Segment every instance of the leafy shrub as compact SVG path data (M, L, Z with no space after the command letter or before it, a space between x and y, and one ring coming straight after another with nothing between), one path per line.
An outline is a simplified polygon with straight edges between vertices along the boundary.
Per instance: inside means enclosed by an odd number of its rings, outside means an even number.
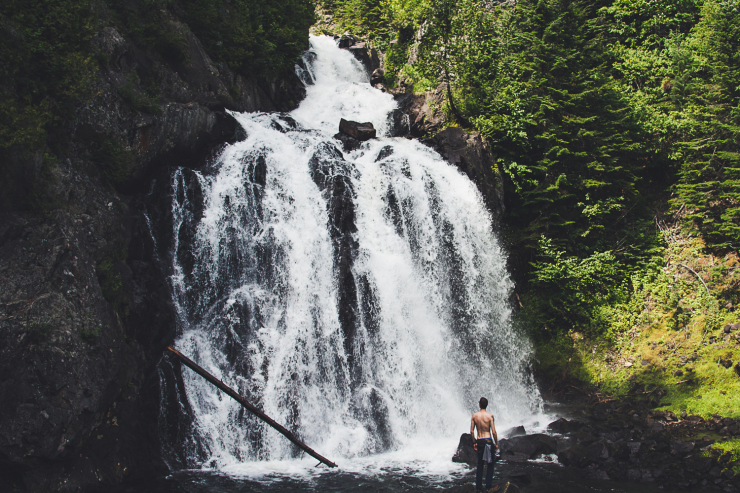
M313 4L308 0L234 0L229 2L224 0L182 0L186 22L214 58L225 61L235 71L244 75L273 75L284 70L292 70L296 59L306 47L309 27L313 24L315 17Z

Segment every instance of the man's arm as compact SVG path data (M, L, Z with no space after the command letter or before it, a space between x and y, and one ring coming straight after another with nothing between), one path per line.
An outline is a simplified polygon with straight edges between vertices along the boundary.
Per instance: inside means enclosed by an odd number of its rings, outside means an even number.
M470 432L472 439L473 443L473 447L477 452L477 444L474 433L475 427L475 421L474 417L471 418L471 423Z
M498 439L494 421L493 415L491 415L491 430L494 441L495 447L494 451L498 449Z

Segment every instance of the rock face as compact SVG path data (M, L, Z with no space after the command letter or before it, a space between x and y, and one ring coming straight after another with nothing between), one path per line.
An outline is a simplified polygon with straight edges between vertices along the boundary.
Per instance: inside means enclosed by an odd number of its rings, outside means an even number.
M376 130L371 122L362 123L346 120L342 118L339 125L339 132L349 136L360 141L365 141L376 137Z
M437 151L449 162L457 167L473 181L481 192L488 207L496 220L504 211L503 177L494 170L495 160L489 147L479 133L470 134L461 129L454 127L449 127L431 138L421 141Z
M199 166L214 148L240 138L242 128L224 111L270 111L294 109L305 93L301 81L292 74L278 80L250 79L235 74L224 64L214 62L185 24L178 27L188 44L188 63L177 67L142 49L110 25L101 29L91 43L105 61L96 78L93 99L69 118L65 136L69 146L58 161L48 161L41 155L14 155L5 165L13 183L2 184L13 192L0 195L0 491L71 491L95 485L108 485L166 469L158 439L160 384L156 366L166 345L173 341L175 315L170 302L168 260L161 258L151 237L172 220L164 199L151 191L170 165ZM44 198L31 212L20 207L37 197ZM138 76L152 84L145 92ZM158 99L146 100L153 87Z

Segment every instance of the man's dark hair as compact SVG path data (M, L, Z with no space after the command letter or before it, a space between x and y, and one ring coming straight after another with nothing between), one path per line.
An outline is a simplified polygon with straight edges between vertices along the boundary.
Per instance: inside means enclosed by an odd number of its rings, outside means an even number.
M487 398L483 397L481 397L479 401L480 408L482 409L486 409L488 404L488 402Z

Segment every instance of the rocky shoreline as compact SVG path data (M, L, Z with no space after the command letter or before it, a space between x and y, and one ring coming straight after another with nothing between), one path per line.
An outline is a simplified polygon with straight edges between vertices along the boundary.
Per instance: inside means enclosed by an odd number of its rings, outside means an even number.
M528 434L512 436L522 432L521 427L501 433L499 459L509 464L520 464L535 460L555 461L585 479L619 482L648 483L669 491L698 489L731 493L740 492L740 474L735 473L740 463L731 453L724 450L717 445L740 435L740 420L715 416L710 419L684 414L678 416L669 411L655 411L633 401L597 401L583 403L583 418L571 420L561 418L548 425L548 434ZM476 466L476 455L472 448L472 436L463 433L453 461ZM528 490L523 486L532 478L524 478L520 483L523 492Z

